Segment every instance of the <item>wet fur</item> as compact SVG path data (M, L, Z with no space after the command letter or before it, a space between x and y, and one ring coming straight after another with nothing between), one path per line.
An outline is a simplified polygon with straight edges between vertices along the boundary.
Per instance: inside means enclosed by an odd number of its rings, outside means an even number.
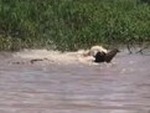
M95 62L105 62L105 59L106 53L102 52L96 52L98 53L94 56L95 58Z
M95 61L94 62L100 63L101 62L105 62L110 63L112 60L116 55L119 51L118 49L115 49L111 50L111 51L107 53L101 52L97 52L97 54L93 57L95 57Z

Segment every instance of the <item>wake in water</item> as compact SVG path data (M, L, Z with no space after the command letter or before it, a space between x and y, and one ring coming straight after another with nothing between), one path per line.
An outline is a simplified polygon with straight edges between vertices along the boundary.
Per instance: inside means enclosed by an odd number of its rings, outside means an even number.
M79 63L96 65L98 63L94 63L95 58L92 56L95 56L97 52L103 52L107 53L108 51L104 48L101 46L92 46L94 47L90 47L92 48L88 50L79 50L75 52L63 52L51 50L44 50L46 49L38 50L25 50L21 52L18 52L14 54L14 57L18 58L25 59L31 63L34 64L32 63L39 62L39 61L46 62L52 64L52 63L57 64L77 64ZM18 62L17 62L18 64L20 63Z
M51 50L50 51L46 50L42 49L44 50L27 50L20 52L15 53L14 56L14 57L18 57L22 59L25 59L31 62L32 63L36 62L37 61L46 61L47 63L62 64L71 64L84 63L88 63L88 64L93 62L94 58L91 56L86 56L85 58L84 53L87 51L81 50L80 50L76 52L63 52L63 53L59 51L55 51Z

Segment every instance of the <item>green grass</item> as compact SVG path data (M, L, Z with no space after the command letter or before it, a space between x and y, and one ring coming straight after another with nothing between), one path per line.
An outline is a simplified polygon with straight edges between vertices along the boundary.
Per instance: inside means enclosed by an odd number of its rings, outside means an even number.
M121 44L126 44L130 42L141 43L145 42L150 41L150 4L145 0L141 0L145 2L137 0L78 0L44 0L40 1L36 0L0 0L0 50L17 50L25 48L49 48L61 50L76 50L80 48L86 48L95 44L110 45L118 43Z

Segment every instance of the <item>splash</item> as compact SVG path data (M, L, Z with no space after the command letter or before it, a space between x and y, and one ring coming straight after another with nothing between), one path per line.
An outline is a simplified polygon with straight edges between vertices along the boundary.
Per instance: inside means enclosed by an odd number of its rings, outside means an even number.
M51 50L42 49L40 50L24 50L20 52L16 52L14 55L14 57L18 57L24 59L30 60L31 62L32 63L36 61L45 61L50 63L61 64L76 64L80 63L87 64L95 64L95 65L97 64L93 62L95 58L93 57L95 53L95 52L100 51L108 52L107 51L107 50L101 46L92 46L91 49L87 50L80 50L72 52L63 52Z
M61 64L76 64L80 63L87 64L91 64L93 62L94 58L91 56L87 56L85 57L84 55L86 51L87 50L80 50L73 52L63 52L51 50L47 50L44 49L40 50L26 50L19 52L15 53L14 56L14 57L28 60L32 60L36 59L40 61L40 59L44 59L42 60L50 63Z

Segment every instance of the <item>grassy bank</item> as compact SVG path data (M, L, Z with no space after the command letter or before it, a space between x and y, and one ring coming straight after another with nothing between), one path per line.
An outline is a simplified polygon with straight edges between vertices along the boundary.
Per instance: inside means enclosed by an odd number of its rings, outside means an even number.
M105 44L107 45L116 43L125 44L132 42L141 42L150 41L150 4L145 0L142 1L138 0L76 0L44 0L40 1L36 0L0 0L0 8L1 6L0 15L0 50L16 50L24 48L52 48L62 50L75 50L79 48L85 48L97 44Z

